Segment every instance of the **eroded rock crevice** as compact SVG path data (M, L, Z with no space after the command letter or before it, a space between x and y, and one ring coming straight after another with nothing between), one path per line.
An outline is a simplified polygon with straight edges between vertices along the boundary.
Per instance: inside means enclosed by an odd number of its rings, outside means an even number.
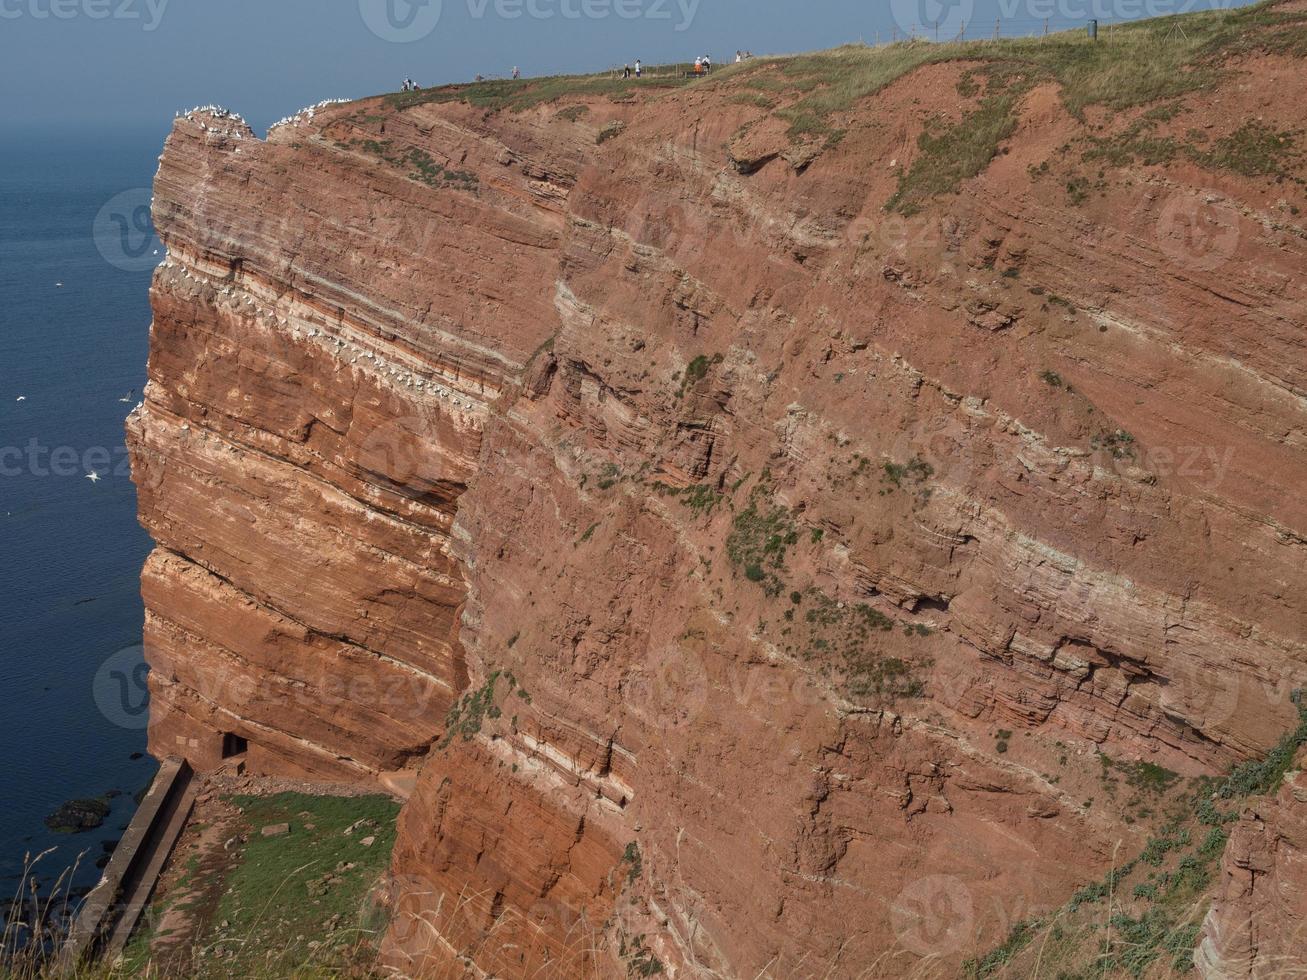
M331 108L260 143L179 120L160 166L154 213L170 256L155 278L150 388L129 426L143 521L161 546L144 573L157 754L183 753L202 770L219 765L227 735L247 741L249 766L270 772L405 785L385 962L415 976L461 965L488 975L608 973L655 961L690 976L856 972L889 949L950 964L1001 942L1015 918L1056 907L1149 834L1104 787L1110 767L1148 765L1178 778L1211 774L1266 751L1295 717L1287 693L1307 678L1307 612L1298 596L1307 462L1291 438L1307 419L1283 378L1295 346L1283 328L1305 258L1302 240L1248 234L1220 272L1159 261L1155 175L1119 184L1078 212L1006 157L908 227L882 210L911 126L888 143L873 121L917 119L915 84L958 83L956 65L889 85L841 140L785 168L768 125L732 140L755 110L693 88L656 101L580 100L499 112L453 100L370 101ZM1242 955L1240 865L1229 862L1230 898L1213 916L1212 962ZM1049 107L1022 117L1022 147L1056 146L1080 123ZM968 914L928 942L906 912L942 895ZM1217 281L1268 268L1284 278L1279 293L1230 298ZM1240 186L1252 215L1275 207L1257 187ZM1234 338L1262 337L1245 358Z

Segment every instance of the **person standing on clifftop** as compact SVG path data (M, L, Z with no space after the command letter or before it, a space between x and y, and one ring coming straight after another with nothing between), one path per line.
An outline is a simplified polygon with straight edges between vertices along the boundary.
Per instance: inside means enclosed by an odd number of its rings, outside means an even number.
M638 80L642 75L642 63L640 59L636 59L635 64L635 76Z
M520 69L515 65L512 70L512 77L515 81L520 78Z

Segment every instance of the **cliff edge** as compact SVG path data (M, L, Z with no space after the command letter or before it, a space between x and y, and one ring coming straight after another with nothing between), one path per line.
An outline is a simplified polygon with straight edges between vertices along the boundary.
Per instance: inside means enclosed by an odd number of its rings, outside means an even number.
M1152 21L1094 45L1080 37L958 46L915 44L754 61L700 82L594 78L477 85L318 107L257 138L238 117L207 110L177 120L156 178L154 219L169 256L155 275L149 387L128 425L143 522L159 545L144 571L154 751L211 771L238 754L252 771L399 787L408 795L392 869L386 963L404 975L949 976L1147 846L1176 795L1273 748L1299 716L1289 694L1307 681L1307 395L1304 5L1294 2L1189 18L1183 37ZM1213 916L1277 915L1274 898L1245 902L1231 883Z

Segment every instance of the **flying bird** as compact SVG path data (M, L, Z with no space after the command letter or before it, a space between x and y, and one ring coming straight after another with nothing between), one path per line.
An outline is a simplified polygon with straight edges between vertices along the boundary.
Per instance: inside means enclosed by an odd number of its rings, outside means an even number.
M135 389L131 389L127 395L118 400L122 403L130 403L134 397L135 393Z
M18 403L24 402L27 400L26 396L18 396L16 400Z
M87 474L86 478L94 484L100 482L101 478L97 472L93 471L91 473Z

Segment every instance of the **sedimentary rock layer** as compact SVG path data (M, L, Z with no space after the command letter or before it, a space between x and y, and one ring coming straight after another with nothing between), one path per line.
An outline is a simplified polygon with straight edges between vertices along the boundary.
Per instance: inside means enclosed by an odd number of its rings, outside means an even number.
M411 975L462 967L495 975L572 975L653 962L686 976L898 975L932 962L947 971L1030 913L1055 907L1145 838L1098 789L1103 757L1204 775L1266 750L1297 717L1287 693L1307 677L1306 508L1307 369L1302 321L1307 235L1279 188L1183 163L1139 168L1076 208L1034 168L1089 124L1068 115L1051 84L1028 92L1009 148L978 177L910 219L883 210L928 120L921 92L957 93L962 65L933 65L893 84L843 119L844 139L794 159L784 128L718 86L623 102L586 98L498 112L453 100L373 100L327 109L260 142L238 124L208 116L179 120L164 152L154 214L170 256L155 278L151 384L130 426L143 519L160 546L145 573L156 751L220 765L225 733L247 739L253 767L365 781L417 769L395 856L387 962ZM1256 65L1299 80L1258 89L1263 115L1288 118L1305 94L1295 63ZM1185 236L1186 214L1220 218L1216 262Z

